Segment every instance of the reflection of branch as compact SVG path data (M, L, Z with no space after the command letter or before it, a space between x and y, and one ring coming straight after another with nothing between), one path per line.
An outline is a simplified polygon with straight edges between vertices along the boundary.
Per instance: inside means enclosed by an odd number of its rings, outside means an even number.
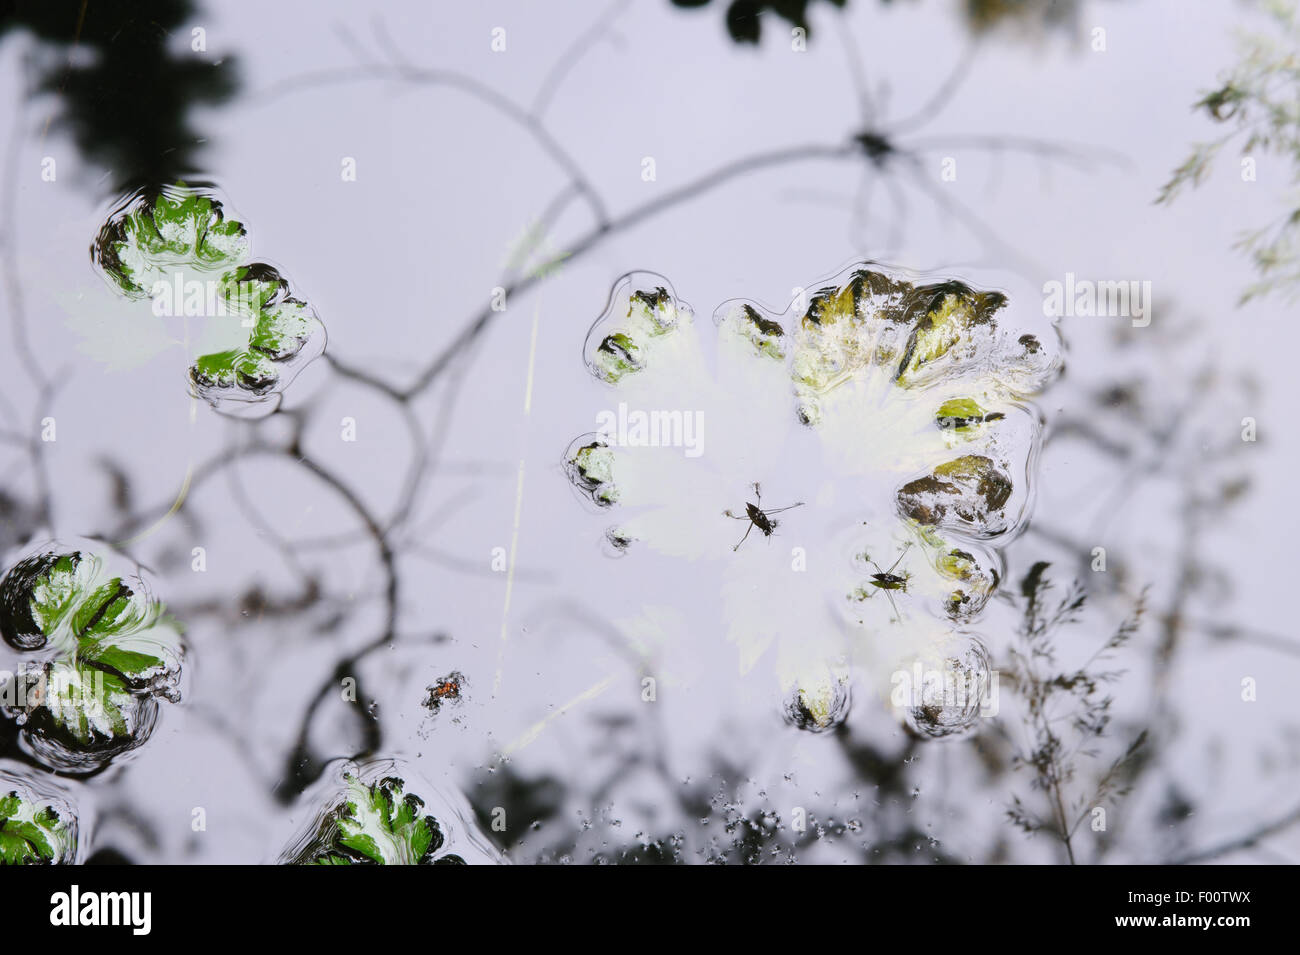
M409 551L413 556L422 558L456 572L471 576L481 576L491 578L500 578L500 572L482 566L482 561L459 557L430 546L417 544L410 547ZM527 580L543 583L553 581L553 575L547 572L515 569L516 579Z
M750 173L787 164L810 161L839 160L853 157L857 152L851 144L796 146L776 149L730 162L697 179L638 206L589 231L563 252L566 262L570 262L590 251L607 238L635 226L701 194ZM395 387L362 370L333 357L332 366L340 375L366 384L400 400L408 399L421 393L461 355L501 313L485 305L451 342L404 388ZM536 272L522 276L504 287L507 299L527 291L545 278Z
M1254 830L1211 848L1200 850L1171 861L1166 864L1185 865L1209 861L1234 852L1255 847L1262 840L1285 830L1300 821L1300 805L1281 817Z
M3 262L6 288L9 300L11 329L15 351L19 357L24 371L39 390L45 391L50 381L30 343L16 261L17 219L15 206L16 168L22 145L22 132L27 116L25 106L31 92L29 88L22 93L21 104L15 111L14 128L11 132L4 173L5 187L3 204L0 208L0 219L4 224L3 244L4 248Z
M965 79L974 61L977 46L976 42L970 42L952 70L929 100L913 114L891 125L890 130L891 135L922 127L926 125L942 111Z
M297 784L283 786L278 795L284 800L290 799L318 777L322 764L312 760L309 742L310 727L316 712L333 691L348 677L354 678L357 695L356 703L360 706L362 699L360 677L355 671L357 663L368 654L393 642L397 625L399 590L399 577L396 570L394 554L382 528L355 492L344 482L313 459L301 455L297 461L338 493L362 521L375 542L379 559L384 571L386 583L384 592L385 616L382 630L372 641L340 660L327 680L322 683L301 718L295 745L287 760L286 771L288 778ZM364 709L354 709L362 723L365 746L361 755L372 753L379 748L382 737L378 721L370 718Z
M1196 630L1212 638L1227 641L1236 641L1264 647L1292 656L1300 656L1300 642L1277 634L1242 626L1236 623L1221 623L1205 620L1189 619L1184 617L1181 622L1185 627Z
M1135 452L1129 445L1106 434L1091 421L1084 418L1062 416L1053 421L1044 441L1045 445L1070 435L1075 435L1088 442L1111 457L1123 460L1131 458Z
M530 134L542 149L566 174L587 202L597 222L604 223L608 217L603 203L573 158L536 117L493 89L471 77L450 70L420 68L397 64L365 66L338 70L327 70L306 74L277 83L264 92L258 102L271 102L297 90L329 84L371 80L395 79L422 85L441 86L467 94L500 113Z
M24 371L35 387L37 394L29 438L25 441L33 474L36 498L35 518L38 524L53 525L53 506L44 443L40 438L41 422L60 383L48 376L31 344L16 257L17 251L16 169L23 141L22 133L27 116L26 104L32 93L26 71L24 71L25 88L15 112L14 125L10 135L4 170L4 194L0 211L0 220L3 224L3 254L0 258L8 300L11 329L14 350Z
M1024 153L1063 162L1089 172L1102 163L1126 168L1130 166L1127 156L1117 151L1089 144L1080 144L1018 136L964 135L922 138L909 140L908 147L912 152L924 152L936 149L952 149L965 148L997 153L1008 152Z
M977 215L965 205L929 181L921 170L920 161L910 155L909 170L912 174L912 181L940 207L962 223L966 229L986 243L1002 251L1007 258L1018 262L1026 274L1042 274L1047 271L1006 242Z
M550 71L539 85L531 109L532 114L540 120L555 93L570 71L581 58L583 53L594 48L597 41L630 4L630 0L616 0L607 10L562 53Z
M854 155L853 146L812 145L781 148L731 162L691 182L643 204L590 231L564 251L566 261L570 262L582 256L608 237L635 226L709 190L758 170L792 163L819 160L842 160ZM405 396L412 396L424 390L477 338L500 313L485 305L469 324L426 366L412 383L400 392ZM535 273L522 277L506 288L507 298L526 291L540 280Z

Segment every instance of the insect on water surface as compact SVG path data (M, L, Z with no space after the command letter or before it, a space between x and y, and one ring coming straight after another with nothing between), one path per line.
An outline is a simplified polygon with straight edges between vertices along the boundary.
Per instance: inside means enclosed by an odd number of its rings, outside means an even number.
M761 509L761 490L759 482L754 482L753 486L758 503L745 503L745 515L737 515L729 509L723 512L725 516L735 519L746 520L750 523L740 541L733 548L733 552L737 551L747 538L754 527L758 527L765 537L770 537L778 525L777 521L771 520L770 516L803 505L802 501L785 507L765 510Z
M871 575L870 586L885 591L894 612L895 618L901 620L891 592L897 590L907 593L907 584L912 574L905 571L898 575L893 572L911 545L910 540L904 546L888 570L882 570L878 564L867 555L863 555L864 559L874 567L877 572ZM864 593L862 599L868 599L874 595L874 591Z

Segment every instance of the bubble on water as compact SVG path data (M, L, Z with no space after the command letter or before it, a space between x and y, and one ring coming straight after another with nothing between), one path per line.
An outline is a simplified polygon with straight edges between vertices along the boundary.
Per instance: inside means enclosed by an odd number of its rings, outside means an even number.
M69 773L91 773L148 740L158 716L159 701L179 701L184 647L179 628L137 573L110 571L111 566L127 563L92 541L73 547L50 541L10 559L10 569L0 581L0 627L7 643L19 652L0 691L0 715L14 723L23 749L46 766Z
M433 786L404 761L388 759L362 763L346 760L335 761L321 779L300 798L289 820L307 822L277 859L281 864L310 865L410 865L492 864L504 861L473 823L472 811L460 793Z

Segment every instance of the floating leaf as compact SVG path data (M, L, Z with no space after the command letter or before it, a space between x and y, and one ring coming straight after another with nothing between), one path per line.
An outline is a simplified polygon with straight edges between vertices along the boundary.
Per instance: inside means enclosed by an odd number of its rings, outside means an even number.
M271 265L249 261L249 241L243 224L225 218L221 202L202 191L179 185L161 190L140 190L125 199L105 224L92 248L92 256L110 286L131 299L154 295L154 313L161 315L187 315L207 319L209 336L218 347L193 359L188 374L191 390L218 409L239 414L261 413L267 400L283 391L304 366L321 354L325 346L324 327L312 306L293 294L289 282Z
M138 579L107 575L103 557L51 550L19 560L0 583L0 629L9 645L26 652L43 651L41 661L28 661L0 690L0 710L22 727L24 742L35 755L56 768L88 772L146 741L156 718L158 699L177 700L183 650L179 631Z
M667 556L722 562L719 590L728 638L739 649L744 673L774 644L787 722L811 729L834 724L842 702L838 682L819 677L830 658L870 662L878 680L919 646L977 617L998 585L1000 559L989 543L1016 531L1027 517L1030 472L1041 430L1037 415L1023 400L1041 389L1060 368L1059 356L1038 334L1011 326L1009 297L955 280L921 283L865 266L812 293L798 311L775 317L748 301L730 301L715 313L716 344L711 348L662 275L631 273L614 286L606 312L587 334L587 363L612 400L596 415L599 431L574 440L564 458L573 485L604 508L618 508L618 521L602 535L606 550L622 554L646 547ZM795 548L766 546L763 539L789 533Z
M931 475L908 482L898 490L899 507L903 513L922 525L959 525L975 536L994 536L1007 530L1008 522L1004 509L1012 494L1013 486L1010 477L998 468L990 458L982 455L966 455L936 466Z
M895 377L900 385L911 386L942 359L951 361L968 360L976 355L980 342L972 333L978 326L991 324L993 314L1005 305L1006 297L998 293L977 293L958 282L950 282L935 290L925 289L921 293L931 295L925 311L916 320L903 351Z
M613 480L614 452L602 441L594 441L583 444L566 456L566 462L573 482L584 491L599 505L608 506L618 501L618 490Z
M683 319L689 320L689 310L682 307L664 286L634 290L628 298L626 310L614 328L600 337L589 359L593 372L601 379L613 385L625 376L640 371L658 349L658 340L677 329Z
M313 830L301 845L288 851L285 859L291 864L333 865L426 865L467 864L462 854L445 851L448 842L446 828L426 809L424 800L408 790L406 782L400 776L384 775L369 782L358 768L352 767L342 771L342 792L332 797ZM477 847L469 843L472 854L477 854Z
M751 305L741 305L739 318L733 322L732 326L738 334L742 335L761 353L776 360L785 360L785 333L780 323L763 317Z
M76 823L69 808L54 800L43 798L7 772L0 776L0 865L45 865L71 862L75 851L77 834Z
M936 423L942 430L959 432L968 437L972 431L985 423L1004 419L1005 413L985 410L974 398L952 398L941 404L936 413Z
M226 400L253 402L284 384L282 379L293 374L316 354L307 345L320 339L323 326L310 306L290 296L287 283L272 266L254 264L236 269L221 278L221 289L227 312L242 317L241 324L249 329L246 346L201 356L190 367L190 380L197 394L216 405Z
M182 267L203 271L223 271L235 266L246 257L248 250L247 234L242 223L226 219L221 202L207 195L182 184L161 189L145 189L129 195L103 226L92 249L92 256L107 278L121 293L133 298L147 297L157 282L166 279L175 268Z

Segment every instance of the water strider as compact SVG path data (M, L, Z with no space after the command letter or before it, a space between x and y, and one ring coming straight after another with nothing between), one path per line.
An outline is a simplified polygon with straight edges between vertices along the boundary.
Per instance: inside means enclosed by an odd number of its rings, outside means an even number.
M758 503L745 503L745 515L734 514L730 509L724 511L724 515L733 519L748 520L750 523L740 541L733 548L733 552L737 551L747 538L756 525L766 537L770 537L778 525L777 521L771 520L770 516L803 505L802 501L785 507L766 510L761 509L761 488L759 482L754 482L752 486L758 499Z
M910 541L905 544L893 563L888 570L882 570L878 564L867 555L863 555L866 560L875 567L877 572L871 575L871 586L884 591L889 600L894 612L895 618L900 619L891 591L898 590L906 593L911 574L905 571L900 574L894 574L895 569L911 545ZM865 594L865 598L869 599L875 592Z

